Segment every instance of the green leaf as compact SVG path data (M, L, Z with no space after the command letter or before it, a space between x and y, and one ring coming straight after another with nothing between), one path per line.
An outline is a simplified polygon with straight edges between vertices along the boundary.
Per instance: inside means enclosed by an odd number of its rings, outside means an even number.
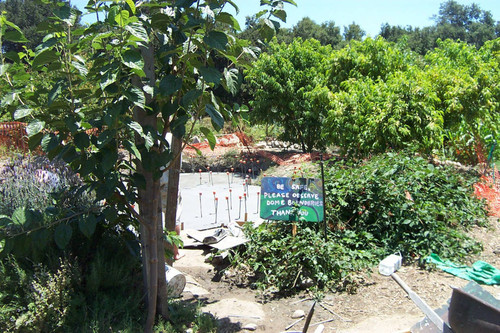
M135 144L135 143L130 140L125 140L123 143L124 147L138 159L141 160L141 155L138 149Z
M142 70L144 66L144 62L141 53L137 50L126 50L122 55L122 63L129 68Z
M65 20L71 17L71 8L68 6L62 6L58 8L57 8L53 11L54 15L61 20Z
M101 90L105 90L106 87L116 82L118 78L118 69L117 69L113 67L109 69L102 75L100 84Z
M0 76L2 76L6 73L8 69L11 65L7 63L8 64L0 64Z
M32 109L25 106L23 106L15 111L14 114L14 118L15 120L19 120L27 116L31 115L32 111L33 111Z
M59 57L56 51L51 49L46 49L35 56L32 66L36 68L43 65L59 60Z
M138 122L134 121L131 121L127 123L127 126L138 134L142 137L144 136L143 128L142 127Z
M17 93L13 92L14 93L9 93L5 94L0 103L0 106L4 106L11 105L17 98Z
M108 129L99 134L99 135L97 139L97 144L98 148L102 148L110 142L114 137L116 132L117 131Z
M21 59L20 55L24 55L24 53L20 52L19 53L14 51L10 51L4 54L5 58L12 60L12 62L17 63L19 63ZM8 65L10 64L6 64L4 65Z
M187 109L192 103L202 95L202 91L198 89L194 89L185 93L182 99L181 103L183 107Z
M274 10L270 13L274 16L278 18L284 22L286 22L287 15L285 11L283 10Z
M222 51L226 49L226 45L228 44L228 39L227 35L223 32L217 31L210 31L203 39L206 44L211 47L215 49L222 50Z
M65 80L59 80L54 86L51 90L48 95L48 106L50 106L57 98L61 93L65 85Z
M226 12L222 12L216 17L216 21L222 22L228 24L236 30L239 31L241 30L240 26L238 22L234 16Z
M129 32L140 41L147 43L149 42L149 37L147 32L142 23L138 22L132 22L125 26L125 30Z
M214 149L216 145L216 138L212 131L209 129L205 127L200 127L200 130L204 135L207 139L210 146L211 150L215 150Z
M126 0L126 2L130 9L133 14L137 13L136 12L136 8L135 4L133 0Z
M179 90L182 86L182 78L177 77L173 75L167 75L167 76L163 78L160 82L159 86L160 92L163 96L167 97L173 94Z
M90 139L88 135L84 132L79 132L74 135L74 139L73 140L76 146L77 147L82 150L83 150L90 146Z
M9 30L3 36L5 40L18 43L25 43L29 41L25 38L25 37L21 31L15 30Z
M12 215L12 222L22 227L27 223L28 219L27 213L27 209L23 207L20 207L15 210Z
M128 24L129 20L130 14L127 10L121 10L117 12L114 18L114 20L120 27L124 27Z
M176 6L181 7L187 8L191 6L197 0L177 0L175 4Z
M214 106L211 104L207 104L205 108L206 113L211 117L212 122L216 128L218 130L222 129L224 125L224 120L220 112L216 110Z
M263 18L263 23L260 29L260 33L263 38L267 40L269 40L274 36L276 31L275 28L275 27L272 21L266 18L264 20Z
M9 217L5 215L0 215L0 229L3 228L8 225L12 223L12 219Z
M109 171L113 169L118 159L118 155L116 151L109 150L106 150L102 151L102 159L100 165L103 171L105 172Z
M199 69L199 70L206 82L210 82L212 83L219 84L221 79L222 79L222 73L219 72L216 68L210 67L203 67Z
M234 68L229 70L228 71L226 67L224 70L224 75L226 83L227 90L232 94L235 95L238 91L239 85L238 74L239 76L239 71Z
M148 151L149 151L150 148L153 147L154 143L154 140L152 135L151 132L149 132L143 137L145 140L145 146Z
M41 146L44 152L49 152L58 147L60 143L57 136L53 133L49 133L44 135L41 141Z
M0 240L0 253L2 257L10 253L13 249L15 244L14 243L13 239L9 238L4 239Z
M86 68L85 63L74 61L71 62L71 63L74 69L75 68L82 76L86 77L88 73L88 69Z
M84 217L80 218L78 223L80 231L88 238L90 239L90 237L94 234L96 227L97 221L94 215L93 214L89 214L86 218Z
M40 120L35 120L33 121L27 125L26 130L28 137L31 137L39 133L43 130L45 126L45 122Z
M183 116L178 116L171 124L171 131L173 135L179 138L183 137L184 136L186 131L185 126L188 120L189 120L189 116L187 115L181 115Z
M42 228L42 229L32 232L30 236L34 245L35 245L37 249L41 250L45 248L49 242L51 237L51 233L48 229Z
M56 227L54 234L54 240L56 244L60 249L64 249L68 244L71 238L73 230L72 230L71 226L70 226L66 224L61 224Z
M127 99L131 101L137 106L144 109L145 108L145 104L146 102L144 92L140 89L136 87L131 87L125 91L124 94L127 98Z
M31 137L30 136L28 141L29 149L33 151L34 150L38 147L43 137L43 133L38 133Z

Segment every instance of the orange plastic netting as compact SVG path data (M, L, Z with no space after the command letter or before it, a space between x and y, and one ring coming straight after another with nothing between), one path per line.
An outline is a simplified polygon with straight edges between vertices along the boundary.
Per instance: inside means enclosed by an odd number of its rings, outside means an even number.
M485 175L481 176L481 180L474 185L474 194L480 199L485 199L487 203L488 211L491 216L500 217L500 189L498 185L500 179L500 175L495 167L494 175L486 176Z

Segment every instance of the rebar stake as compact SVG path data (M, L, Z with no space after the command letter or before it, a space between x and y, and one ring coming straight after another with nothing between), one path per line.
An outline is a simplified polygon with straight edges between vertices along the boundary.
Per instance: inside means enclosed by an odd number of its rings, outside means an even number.
M247 206L247 195L248 194L244 193L244 198L245 214L244 220L246 223L248 219Z
M215 201L215 222L213 223L217 224L217 220L218 204L218 199L216 196Z
M203 217L202 212L202 194L200 191L199 195L200 207L200 217Z
M227 206L228 215L229 223L231 222L230 208L229 205L229 199L228 197L224 197L226 198Z

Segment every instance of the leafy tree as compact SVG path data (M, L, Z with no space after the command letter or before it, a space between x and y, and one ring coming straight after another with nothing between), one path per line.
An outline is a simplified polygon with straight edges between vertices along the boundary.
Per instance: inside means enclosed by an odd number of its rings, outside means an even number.
M168 318L163 242L165 236L162 228L160 202L160 177L166 169L171 168L168 199L167 228L173 229L176 206L179 158L185 137L189 137L194 125L186 129L188 119L209 116L215 129L221 129L226 119L230 120L238 114L239 108L225 105L213 92L219 85L234 92L238 84L236 65L244 66L244 53L250 53L248 43L232 36L239 26L234 17L224 10L226 5L237 7L233 1L209 1L197 0L134 2L130 0L104 2L90 0L86 9L96 14L97 21L89 27L71 30L80 13L65 3L56 3L50 22L44 26L46 36L35 52L20 52L15 56L11 55L12 64L8 63L2 53L0 67L1 78L11 87L2 100L3 105L13 112L16 119L25 119L31 147L41 146L50 158L60 156L84 179L99 201L106 200L105 217L124 228L131 224L140 230L147 301L146 331L151 331L155 320L157 308L160 315ZM280 24L273 18L284 19L283 2L295 3L291 0L263 2L271 6L262 31L269 37ZM0 18L0 40L20 42L25 40L19 27L8 21L3 14ZM215 136L210 128L201 128L211 145L215 146ZM216 66L215 56L228 59L223 69ZM167 132L175 136L171 146L165 139ZM133 208L133 203L138 203L139 212ZM130 158L121 158L123 150ZM43 76L43 82L37 79L36 74ZM6 33L8 26L14 33Z
M498 137L498 122L495 118L498 101L498 59L495 55L500 40L490 41L479 50L463 42L438 41L440 47L428 53L423 60L400 45L389 43L380 38L374 41L369 38L362 42L352 42L348 47L333 53L329 85L331 90L328 120L323 128L329 141L340 146L346 153L363 156L392 149L401 149L409 146L427 153L446 152L449 156L475 163L475 149L489 136Z
M34 49L42 42L43 34L37 31L37 26L47 18L52 15L51 6L36 0L7 0L3 1L0 1L0 12L5 11L7 19L17 25L21 30L28 41L28 42L24 44L8 41L4 41L2 51L7 52L12 51L19 52L23 50L23 45L30 49Z
M269 47L269 52L262 54L252 68L246 70L246 79L253 90L254 101L250 105L254 108L251 113L255 121L268 124L278 124L283 126L283 132L280 138L288 142L299 144L304 152L323 147L325 143L321 138L317 129L324 121L326 110L324 101L329 90L324 86L325 74L327 67L327 60L331 50L330 46L322 46L318 41L311 39L303 41L301 38L297 38L289 45L272 42Z
M392 73L396 71L405 71L411 63L415 61L414 56L401 45L386 42L383 38L374 39L368 38L363 41L353 41L343 49L334 52L332 56L328 82L331 89L334 92L342 89L342 83L350 79L358 79L369 78L375 81L380 80L384 80Z
M365 31L361 29L361 27L357 24L353 22L349 25L344 27L344 34L343 32L344 40L347 41L356 40L361 41L364 36L366 35Z
M500 91L498 86L499 74L499 65L496 53L499 48L500 39L488 42L479 50L464 42L438 41L439 47L426 55L425 60L427 81L432 85L432 89L437 95L438 101L435 107L443 111L443 117L445 133L444 142L449 149L449 154L467 162L477 162L477 148L485 144L485 137L489 136L498 137L499 123L496 115L499 102Z
M313 38L319 41L323 45L329 45L334 48L342 41L342 37L340 33L340 28L336 26L334 22L332 21L325 22L321 24L316 23L308 17L305 17L298 22L292 29L292 34L294 38L302 38L302 40L305 40Z
M443 39L449 38L455 40L459 39L478 47L482 46L487 40L491 40L495 38L495 24L491 12L481 10L477 4L466 5L462 5L453 0L449 0L441 4L438 16L435 17L436 25L436 37Z
M466 42L479 48L488 40L492 40L500 36L498 29L500 22L495 22L490 11L483 10L476 4L466 5L462 5L453 0L441 3L438 15L434 16L435 25L422 28L418 28L395 26L391 26L387 23L381 26L381 30L379 35L390 41L396 42L404 38L409 48L423 55L437 47L438 47L438 39L444 40L446 39L459 40Z
M386 40L390 42L396 42L401 39L400 38L413 32L413 28L410 26L405 27L397 26L392 26L387 23L383 23L385 24L382 24L379 36L383 37Z

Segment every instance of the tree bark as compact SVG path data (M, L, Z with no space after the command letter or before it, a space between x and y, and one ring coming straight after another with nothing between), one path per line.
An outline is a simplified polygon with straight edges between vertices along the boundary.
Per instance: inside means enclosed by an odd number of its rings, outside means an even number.
M144 328L144 332L152 332L156 317L158 304L161 303L159 313L166 318L168 318L168 306L166 306L167 295L163 248L163 226L161 217L160 180L156 178L153 172L145 170L141 161L138 161L137 168L137 172L143 175L146 181L146 189L138 189L138 199L139 211L144 227L141 227L141 242L143 261L143 275L145 279L147 299L147 316ZM142 46L140 50L144 61L144 71L150 86L154 86L156 79L154 68L154 50L152 45ZM134 111L134 120L138 122L143 128L157 128L157 117L155 113L149 115L144 109L136 107ZM134 85L142 90L144 84L139 77L135 77L132 81ZM146 105L151 105L154 97L146 93ZM157 141L151 149L161 150L163 148ZM140 136L136 136L136 144L139 145L144 141Z
M179 186L179 182L181 162L181 158L182 140L174 136L172 136L171 148L174 158L171 162L168 179L167 202L166 206L167 208L165 214L165 226L168 231L174 231L176 224L177 207ZM167 263L171 266L173 262L171 258L167 258ZM171 247L170 250L174 250Z
M166 319L169 319L168 304L168 292L166 280L166 272L165 263L166 265L165 257L164 236L162 216L162 204L160 199L159 204L157 208L157 216L158 220L157 227L157 233L158 237L157 246L158 268L158 289L157 296L158 294L157 305L157 311L159 315ZM159 197L161 199L161 192Z

